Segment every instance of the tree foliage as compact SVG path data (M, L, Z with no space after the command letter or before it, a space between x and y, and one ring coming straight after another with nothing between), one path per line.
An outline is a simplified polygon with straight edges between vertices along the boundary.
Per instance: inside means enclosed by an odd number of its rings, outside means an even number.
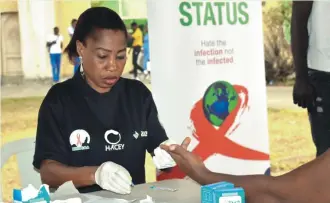
M291 17L292 1L267 1L263 6L263 16L264 38L265 59L266 77L267 81L284 81L293 74L293 62L290 45L291 36L290 35L290 27Z

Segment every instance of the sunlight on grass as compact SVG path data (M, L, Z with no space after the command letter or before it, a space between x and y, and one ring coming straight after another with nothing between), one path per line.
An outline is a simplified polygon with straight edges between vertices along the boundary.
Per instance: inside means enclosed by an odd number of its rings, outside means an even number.
M269 124L270 143L270 147L271 169L273 174L280 174L286 172L295 168L302 164L307 162L314 158L315 154L315 148L313 144L310 131L310 127L306 112L302 110L301 111L291 110L274 110L270 109L268 112Z
M306 111L279 110L269 109L268 112L269 123L271 167L273 175L278 175L293 169L300 165L309 161L314 158L315 151L310 134L310 129L307 117ZM35 136L35 132L37 121L38 110L43 98L25 98L23 99L8 99L2 100L2 109L1 113L2 117L1 122L1 144L3 144L24 138ZM11 200L12 188L20 186L20 180L18 176L16 157L12 156L2 169L2 183L4 187L3 193L6 200ZM155 181L155 169L153 165L151 157L147 154L146 163L146 173L147 181L150 182Z

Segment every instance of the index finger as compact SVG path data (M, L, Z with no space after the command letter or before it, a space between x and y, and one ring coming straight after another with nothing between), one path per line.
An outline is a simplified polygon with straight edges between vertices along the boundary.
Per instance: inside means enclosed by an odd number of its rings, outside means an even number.
M164 150L168 153L173 157L177 157L181 156L182 152L183 151L179 149L178 151L178 148L180 148L184 150L180 145L174 144L169 146L163 145L161 145L160 148Z
M188 153L189 153L185 148L179 145L173 145L169 146L169 148L167 152L170 153L171 156L175 156L173 155L183 157Z
M176 163L180 163L182 159L181 155L179 155L171 152L171 151L169 152L168 152L173 159Z
M169 148L170 146L162 144L161 143L160 148L168 152L170 151Z

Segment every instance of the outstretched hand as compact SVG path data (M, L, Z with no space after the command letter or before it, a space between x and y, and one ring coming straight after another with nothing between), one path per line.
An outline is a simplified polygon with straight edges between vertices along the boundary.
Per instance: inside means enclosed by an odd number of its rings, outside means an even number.
M188 147L191 141L192 140L188 137L186 138L185 138L181 145L176 145L176 144L168 146L164 145L161 145L161 148L169 153L177 164L180 169L187 175L194 180L198 182L202 182L201 179L204 175L208 173L209 171L205 166L202 159L198 156L187 150Z

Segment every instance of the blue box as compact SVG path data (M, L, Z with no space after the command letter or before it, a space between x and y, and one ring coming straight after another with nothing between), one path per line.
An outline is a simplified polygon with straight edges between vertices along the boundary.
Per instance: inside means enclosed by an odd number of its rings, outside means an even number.
M218 182L220 183L216 183L207 185L201 187L201 202L204 203L214 203L215 199L214 192L216 190L223 189L227 189L234 188L234 184L227 182Z
M245 203L245 194L244 189L239 187L237 188L236 189L233 183L225 182L220 182L214 184L206 185L201 187L201 203Z
M245 193L243 188L237 187L239 188L224 189L216 190L214 191L214 195L215 203L245 203Z

